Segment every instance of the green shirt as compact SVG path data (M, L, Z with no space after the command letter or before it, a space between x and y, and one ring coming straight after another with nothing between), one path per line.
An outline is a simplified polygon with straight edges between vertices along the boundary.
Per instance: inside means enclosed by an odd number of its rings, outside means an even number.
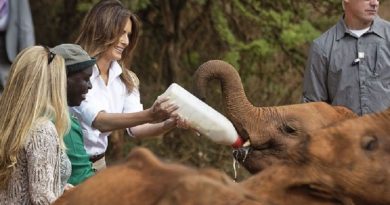
M79 184L88 178L94 175L94 170L93 172L92 164L89 160L89 156L86 152L84 145L83 137L81 128L77 118L71 116L71 129L64 138L64 142L67 148L67 154L71 162L72 168L72 172L68 182L73 185L77 185Z

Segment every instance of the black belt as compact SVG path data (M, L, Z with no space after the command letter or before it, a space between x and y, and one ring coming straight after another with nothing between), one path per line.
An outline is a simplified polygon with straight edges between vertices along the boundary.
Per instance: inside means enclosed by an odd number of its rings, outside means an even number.
M102 159L105 155L105 153L101 153L103 154L94 155L89 157L89 160L93 163L94 163L99 160Z

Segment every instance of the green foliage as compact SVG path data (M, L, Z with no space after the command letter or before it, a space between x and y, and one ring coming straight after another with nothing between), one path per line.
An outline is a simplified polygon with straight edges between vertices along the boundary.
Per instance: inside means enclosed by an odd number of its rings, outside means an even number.
M261 36L251 41L246 42L238 39L235 35L230 26L228 22L227 15L221 9L223 6L217 3L213 5L212 14L212 18L214 23L215 29L218 33L219 36L224 43L226 43L228 48L224 55L223 59L228 62L237 68L239 67L239 63L242 59L241 56L242 54L251 55L253 59L265 57L271 55L275 51L272 45L265 39L261 39ZM252 20L259 21L257 17L246 11L243 5L238 1L234 1L234 4L239 7L240 14L244 14L244 17L248 17ZM252 68L253 62L245 65Z
M244 5L243 3L242 3L238 0L233 0L232 2L233 6L237 8L240 14L242 15L249 20L252 20L256 22L261 22L261 19L258 15L254 14L247 9ZM259 1L253 1L249 2L251 3L250 5L255 8L259 8L261 4L261 2Z
M278 12L274 10L269 10L271 11L265 12L263 14L264 18L268 20L270 26L273 26L279 28L284 28L288 26L291 21L293 14L292 12L287 10L287 11Z
M151 4L151 0L126 0L127 4L133 11L137 11L147 9Z
M193 0L191 1L200 5L205 5L207 2L207 0Z
M91 0L93 1L88 1L80 2L77 6L77 11L84 13L86 13L92 6L98 2L100 1L98 0Z
M217 31L219 35L219 37L229 45L235 47L236 47L238 43L234 35L231 31L228 24L226 17L220 8L220 5L215 4L212 9L212 18L214 22L215 28Z
M281 39L282 41L288 49L299 47L299 46L312 41L312 40L320 35L320 32L313 27L308 21L303 21L299 24L290 24L284 29L283 30L281 34Z
M240 50L249 52L253 53L256 57L268 56L273 53L275 52L275 50L271 44L267 41L264 39L257 39L253 41L248 43L249 44L241 44L240 49Z
M200 54L197 52L189 52L187 56L187 59L188 65L194 65L196 66L200 61Z
M226 52L223 58L223 60L231 64L237 69L239 69L239 68L240 53L239 52L235 50L231 50L231 51Z

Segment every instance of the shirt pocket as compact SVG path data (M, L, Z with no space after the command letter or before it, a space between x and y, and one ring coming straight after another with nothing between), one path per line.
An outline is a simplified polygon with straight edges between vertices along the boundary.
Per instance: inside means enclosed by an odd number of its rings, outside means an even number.
M351 80L356 78L356 72L354 72L355 67L351 66L352 59L354 58L353 49L347 49L342 46L338 46L336 49L332 50L329 65L327 76L327 81L328 91L331 96L337 92L341 90L338 90L345 85L349 84Z
M336 49L332 50L329 65L329 70L328 68L329 74L327 75L338 75L346 68L350 66L347 62L348 56L351 56L350 51L351 53L351 51L347 49L343 49L342 47L337 47Z
M369 43L365 45L364 46L364 54L363 63L367 66L368 70L367 69L368 75L369 76L373 76L374 78L377 74L378 64L377 66L378 60L378 56L379 44L377 43Z

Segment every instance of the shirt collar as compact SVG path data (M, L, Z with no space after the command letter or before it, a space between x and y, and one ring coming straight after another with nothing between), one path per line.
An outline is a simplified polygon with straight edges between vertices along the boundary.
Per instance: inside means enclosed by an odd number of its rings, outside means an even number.
M98 77L99 75L99 71L97 66L96 63L93 67L92 74L90 78L90 79L94 79Z
M372 24L370 28L367 32L374 33L383 38L384 38L384 30L385 26L383 25L383 21L379 16L375 16ZM339 40L345 36L345 34L349 34L352 35L348 28L347 27L344 20L344 16L342 16L339 20L336 26L336 40Z
M110 82L112 78L113 79L121 75L122 73L122 69L118 62L116 61L112 61L112 62L109 69L109 80ZM98 68L96 64L93 67L93 69L92 74L90 79L93 80L99 77L99 73L100 73Z
M113 61L111 64L110 71L111 71L110 75L114 78L115 78L121 75L122 73L122 69L118 62L117 61Z
M374 19L373 23L369 31L370 32L372 32L376 34L382 38L386 37L385 36L385 29L386 25L385 27L384 22L379 16L376 16Z

